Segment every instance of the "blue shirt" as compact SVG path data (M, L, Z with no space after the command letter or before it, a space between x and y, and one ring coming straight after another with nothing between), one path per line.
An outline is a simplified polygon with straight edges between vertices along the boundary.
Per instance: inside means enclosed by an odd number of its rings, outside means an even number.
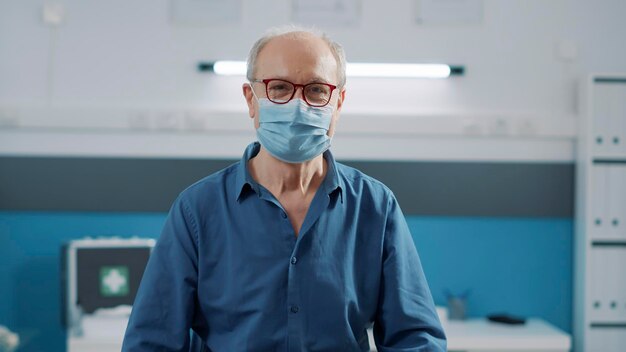
M211 352L250 351L369 351L366 329L373 323L374 337L379 351L446 351L446 342L417 253L404 217L392 192L380 182L352 168L335 162L329 151L323 153L328 165L327 174L312 201L298 237L282 206L268 190L253 180L247 169L247 161L256 155L261 147L255 142L247 148L241 161L201 180L183 191L174 203L146 268L134 305L124 340L123 351L189 351L190 328L202 339Z

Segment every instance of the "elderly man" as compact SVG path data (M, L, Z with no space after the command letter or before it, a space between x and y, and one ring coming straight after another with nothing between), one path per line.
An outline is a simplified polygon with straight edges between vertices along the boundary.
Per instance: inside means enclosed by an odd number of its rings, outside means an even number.
M446 342L420 262L404 217L392 192L381 183L354 169L336 162L329 149L345 96L345 57L341 47L322 34L300 29L273 31L255 43L248 59L248 82L242 87L259 141L248 146L240 162L201 180L183 191L172 207L160 238L149 261L134 306L124 341L123 351L188 351L191 328L210 351L369 351L367 328L372 324L378 351L446 351Z

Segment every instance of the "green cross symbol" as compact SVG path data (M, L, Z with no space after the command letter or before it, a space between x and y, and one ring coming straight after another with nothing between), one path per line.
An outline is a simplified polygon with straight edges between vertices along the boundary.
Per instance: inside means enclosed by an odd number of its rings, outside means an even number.
M128 268L125 266L104 266L100 268L100 294L105 297L126 296L129 292L129 279Z

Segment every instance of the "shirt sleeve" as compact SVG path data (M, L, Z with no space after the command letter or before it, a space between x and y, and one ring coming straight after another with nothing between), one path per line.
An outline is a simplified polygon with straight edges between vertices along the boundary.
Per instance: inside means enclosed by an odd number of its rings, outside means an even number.
M171 208L160 237L148 261L133 307L124 339L122 351L188 351L190 334L197 298L197 264L198 260L197 247L197 225L184 199L180 196Z
M447 346L445 334L438 317L430 291L421 264L419 257L405 219L394 196L391 193L389 198L384 241L381 286L379 304L374 324L374 338L379 352L446 351Z

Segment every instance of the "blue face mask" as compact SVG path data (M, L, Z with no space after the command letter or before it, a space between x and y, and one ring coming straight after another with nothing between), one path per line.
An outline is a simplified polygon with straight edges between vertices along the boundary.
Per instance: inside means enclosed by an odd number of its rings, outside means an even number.
M302 100L297 98L292 100L285 104L276 104L265 98L258 99L259 107L259 127L256 132L260 144L272 155L278 159L290 163L301 163L312 159L321 154L330 147L331 139L327 134L332 119L333 107L328 105L324 107L312 107Z

